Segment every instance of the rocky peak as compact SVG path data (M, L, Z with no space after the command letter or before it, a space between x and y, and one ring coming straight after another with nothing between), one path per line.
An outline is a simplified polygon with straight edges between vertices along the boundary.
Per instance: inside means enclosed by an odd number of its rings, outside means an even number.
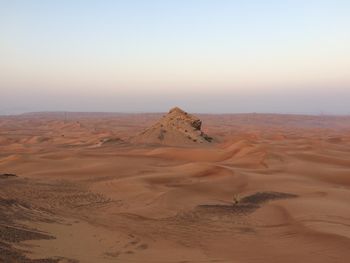
M195 116L188 113L178 107L174 107L155 124L137 136L136 141L143 141L147 143L157 143L171 145L194 143L209 143L213 139L201 131L202 123L200 119Z
M175 107L171 109L168 114L164 116L163 120L160 121L167 123L172 123L175 125L181 125L181 122L183 122L191 125L194 129L198 130L202 129L201 128L202 123L200 119L192 115L177 107Z

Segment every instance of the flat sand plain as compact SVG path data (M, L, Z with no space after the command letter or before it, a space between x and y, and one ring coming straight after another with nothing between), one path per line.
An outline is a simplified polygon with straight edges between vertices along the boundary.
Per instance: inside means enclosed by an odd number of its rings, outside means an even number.
M208 145L183 145L175 146L135 144L129 139L156 122L163 114L67 113L38 113L0 117L0 262L84 262L163 262L167 263L204 262L306 262L311 263L350 262L350 117L256 114L198 115L203 122L202 129L216 140Z

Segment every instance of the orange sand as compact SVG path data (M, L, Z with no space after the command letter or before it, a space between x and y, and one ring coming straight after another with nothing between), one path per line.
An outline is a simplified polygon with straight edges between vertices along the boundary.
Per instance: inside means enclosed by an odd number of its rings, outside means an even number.
M0 173L13 173L19 177L0 179L0 200L17 200L11 204L6 203L6 212L14 219L6 224L16 224L48 234L56 239L25 240L12 245L31 259L48 258L63 262L160 262L305 262L311 263L350 262L350 117L245 114L229 115L199 115L203 123L203 131L216 139L214 143L164 146L140 144L129 139L157 121L162 114L107 114L69 113L67 122L63 114L55 113L0 117ZM253 198L255 193L279 193L282 198L244 202L245 197ZM286 194L298 196L289 199Z

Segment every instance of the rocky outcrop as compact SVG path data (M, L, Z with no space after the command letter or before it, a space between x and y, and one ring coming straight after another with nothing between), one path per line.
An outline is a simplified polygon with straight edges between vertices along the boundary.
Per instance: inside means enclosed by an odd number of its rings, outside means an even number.
M212 142L213 139L207 135L201 130L202 126L202 121L195 116L188 113L177 107L170 110L166 115L155 124L138 135L131 140L138 143L158 144L173 145L200 144L204 144Z

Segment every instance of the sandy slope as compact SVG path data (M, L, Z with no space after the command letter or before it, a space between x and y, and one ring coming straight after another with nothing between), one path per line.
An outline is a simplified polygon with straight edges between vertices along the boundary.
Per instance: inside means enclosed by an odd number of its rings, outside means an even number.
M215 143L188 147L145 145L129 143L129 137L140 132L153 123L162 115L156 114L135 115L70 113L66 122L62 115L58 114L37 114L0 118L0 262L318 262L348 262L350 257L350 117L275 115L201 115L204 131L217 139ZM16 174L18 177L1 175L6 173Z

